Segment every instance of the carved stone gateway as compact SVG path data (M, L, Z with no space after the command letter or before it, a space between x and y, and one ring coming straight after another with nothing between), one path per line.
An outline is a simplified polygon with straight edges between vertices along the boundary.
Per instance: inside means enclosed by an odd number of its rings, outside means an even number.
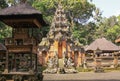
M73 39L71 28L68 24L64 10L60 2L58 5L58 8L56 9L55 16L54 15L53 19L50 29L49 33L48 33L46 38L43 38L43 39L39 45L39 53L40 57L42 55L42 56L47 55L43 58L44 60L45 61L41 63L42 65L47 66L47 69L43 72L48 73L76 73L75 67L79 66L81 62L82 61L78 61L79 57L81 54L81 46L79 42L74 37ZM48 49L45 48L47 47ZM45 52L46 50L46 54ZM38 58L40 59L42 58Z

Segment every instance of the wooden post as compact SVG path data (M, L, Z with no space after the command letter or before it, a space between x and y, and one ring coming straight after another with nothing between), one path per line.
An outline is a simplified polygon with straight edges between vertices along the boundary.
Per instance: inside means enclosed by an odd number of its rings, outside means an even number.
M113 63L114 67L117 67L118 63L118 54L116 53L114 53L114 58Z
M30 64L29 73L32 74L33 74L33 70L32 69L33 65L32 61L33 63L32 55L32 51L30 54Z
M36 58L35 61L35 70L37 73L37 64L38 66L37 61L38 61L37 58L38 58L36 53L35 58Z
M32 63L32 52L30 55L31 60L30 61L30 66L31 64L30 68L31 70L33 66Z
M16 54L14 54L14 71L16 71Z
M94 63L93 61L94 65L94 68L96 68L96 56L95 55L96 53L94 49L93 53L93 57Z
M8 73L8 50L6 53L6 64L5 68L4 73Z

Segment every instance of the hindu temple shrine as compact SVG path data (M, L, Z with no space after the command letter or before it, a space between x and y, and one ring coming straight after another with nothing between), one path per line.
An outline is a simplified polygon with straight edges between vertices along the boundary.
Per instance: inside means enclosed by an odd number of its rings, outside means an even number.
M42 39L41 43L39 45L39 50L38 48L39 52L38 55L40 63L41 63L41 65L47 66L47 68L45 72L52 73L56 73L61 71L62 69L65 72L70 72L69 68L70 69L71 69L78 66L78 68L81 64L81 61L85 60L81 58L84 58L84 53L83 55L81 54L85 52L81 52L84 51L77 39L74 38L72 32L70 25L68 23L68 19L67 21L66 15L63 8L61 3L59 3L58 7L55 12L55 14L52 21L51 25L50 30L47 35L47 37ZM77 72L73 69L72 73L73 72Z

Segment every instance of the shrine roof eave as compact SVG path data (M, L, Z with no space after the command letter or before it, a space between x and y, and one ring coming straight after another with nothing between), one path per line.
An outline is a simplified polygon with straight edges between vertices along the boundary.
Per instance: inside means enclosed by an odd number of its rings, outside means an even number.
M29 28L33 28L31 27L39 28L43 26L48 26L48 25L44 20L42 16L42 14L19 14L15 15L0 15L0 21L1 21L7 25L13 27L14 28L19 27L23 28L21 27L26 28L24 27Z
M101 50L102 53L108 53L119 52L120 50ZM94 53L95 50L88 50L85 52L90 53Z

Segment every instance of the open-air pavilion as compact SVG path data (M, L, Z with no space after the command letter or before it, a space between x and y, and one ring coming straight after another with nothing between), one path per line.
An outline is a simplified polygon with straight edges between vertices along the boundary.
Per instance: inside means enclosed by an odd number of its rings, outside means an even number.
M120 50L119 47L110 41L109 41L104 38L101 38L97 39L94 41L87 47L86 46L86 50L85 48L86 52L93 52L99 50L101 50L103 54L104 53L109 53L118 52Z
M110 66L113 65L117 65L118 63L118 61L119 49L120 51L119 47L110 41L109 41L104 38L99 38L97 39L91 43L88 47L85 48L86 52L88 55L91 54L94 62L95 61L97 60L95 59L100 59L102 63L102 64L106 64Z

